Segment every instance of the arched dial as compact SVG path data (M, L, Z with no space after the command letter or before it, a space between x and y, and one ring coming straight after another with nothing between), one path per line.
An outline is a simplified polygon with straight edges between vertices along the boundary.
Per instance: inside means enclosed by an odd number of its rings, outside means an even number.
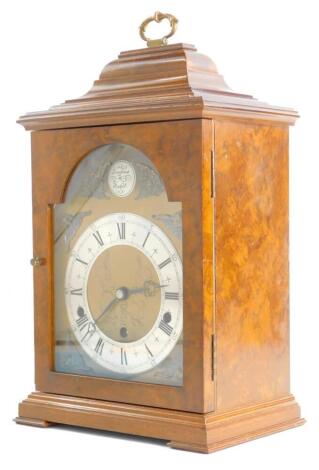
M181 333L183 320L182 307L182 265L179 255L168 237L157 225L138 215L131 213L113 213L97 220L84 231L75 244L67 265L65 281L65 296L68 315L71 327L80 345L93 360L103 367L121 374L133 374L147 371L161 362L173 349Z

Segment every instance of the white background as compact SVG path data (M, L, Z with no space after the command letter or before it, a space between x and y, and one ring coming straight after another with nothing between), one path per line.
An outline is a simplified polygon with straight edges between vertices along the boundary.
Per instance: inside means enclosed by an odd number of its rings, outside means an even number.
M1 468L43 468L121 468L133 464L144 469L194 467L223 469L318 468L319 409L318 388L318 338L319 334L318 283L319 154L318 149L318 47L319 43L317 1L272 0L158 1L40 0L10 0L1 2L0 11L1 196L1 320L0 324L1 372L0 428L1 438ZM32 287L32 270L28 262L32 255L31 232L30 135L14 122L18 116L28 111L43 109L86 92L105 64L116 57L120 51L144 46L137 33L139 22L157 10L174 13L179 19L178 31L172 42L186 42L195 44L199 51L211 56L233 90L250 93L269 103L295 107L302 117L291 131L290 147L291 297L291 323L292 391L301 405L308 424L299 428L208 455L203 455L171 450L161 443L106 433L59 427L40 429L15 425L11 420L16 416L18 402L34 389Z

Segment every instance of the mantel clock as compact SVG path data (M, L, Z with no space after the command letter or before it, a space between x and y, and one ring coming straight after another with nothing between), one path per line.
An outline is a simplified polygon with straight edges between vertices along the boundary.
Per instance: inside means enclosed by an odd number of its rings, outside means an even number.
M35 391L19 404L17 423L42 426L59 423L152 437L168 441L171 447L204 452L209 452L302 424L299 408L289 388L288 237L288 129L298 116L293 110L270 106L229 88L211 60L186 44L167 45L167 38L175 32L177 21L174 16L158 13L141 23L140 32L149 47L120 53L118 58L106 66L87 94L45 111L26 114L17 121L32 133L33 223L34 237ZM148 22L168 19L172 31L161 40L147 39L146 32Z

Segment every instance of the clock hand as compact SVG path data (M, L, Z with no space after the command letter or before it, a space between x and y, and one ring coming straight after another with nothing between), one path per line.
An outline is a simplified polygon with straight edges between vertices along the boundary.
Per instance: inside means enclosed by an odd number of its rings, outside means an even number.
M126 298L130 297L130 296L138 293L142 293L146 290L144 289L146 288L143 287L139 288L127 289L127 296Z
M95 321L96 324L112 307L119 302L120 299L117 297L115 297L104 309Z
M152 281L146 281L144 284L144 289L145 289L144 293L146 297L154 296L156 291L156 289L160 289L167 286L167 284L161 285L162 284L157 284Z
M120 287L122 288L118 288L115 293L115 297L104 309L95 321L96 324L110 309L120 301L122 300L126 300L128 298L129 294L129 289L128 289L125 287Z
M168 284L160 285L162 284L157 284L152 281L145 281L143 287L139 288L129 289L127 289L127 296L126 298L137 293L144 293L146 297L147 296L153 296L155 293L155 289L166 287L167 287Z
M144 286L140 288L131 289L125 288L127 287L122 287L116 290L116 297L108 304L94 322L96 323L115 305L119 302L128 298L132 295L143 292L147 296L153 296L155 293L155 289L166 287L168 284L163 285L157 284L152 281L145 281Z

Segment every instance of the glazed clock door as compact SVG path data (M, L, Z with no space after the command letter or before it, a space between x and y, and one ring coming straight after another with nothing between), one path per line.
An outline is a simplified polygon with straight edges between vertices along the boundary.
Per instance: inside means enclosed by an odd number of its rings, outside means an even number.
M137 149L127 144L115 143L102 146L91 152L81 161L69 181L64 203L55 205L53 211L54 215L55 317L55 370L60 372L143 382L180 386L183 382L183 275L182 252L182 207L180 202L168 202L164 185L158 172L150 160Z
M34 271L35 302L36 388L43 392L198 412L209 411L214 408L214 383L212 374L213 290L213 217L210 181L212 126L209 120L194 119L168 122L120 125L34 132L32 136L34 231L34 253L46 261Z

